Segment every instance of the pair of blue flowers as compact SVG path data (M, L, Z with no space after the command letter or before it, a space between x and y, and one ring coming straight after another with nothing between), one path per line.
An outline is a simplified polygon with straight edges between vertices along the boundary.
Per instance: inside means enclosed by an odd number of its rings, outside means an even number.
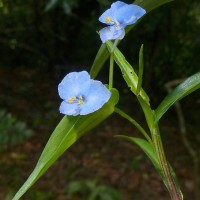
M132 4L127 4L123 2L119 1L117 1L111 5L111 8L107 10L99 17L99 21L108 25L108 26L100 30L100 37L103 43L104 43L109 40L123 39L125 35L125 27L129 25L133 24L147 12L144 9L139 6Z
M85 71L80 72L73 72L66 75L59 85L58 88L59 95L63 101L60 106L60 112L66 115L70 115L74 116L81 115L86 115L96 111L99 109L110 99L111 93L100 81L92 80L89 74ZM103 43L109 40L123 39L125 35L125 26L133 24L147 12L140 7L136 5L130 4L130 5L120 1L117 1L111 5L111 8L107 10L100 16L99 21L108 25L108 26L100 30L100 37Z

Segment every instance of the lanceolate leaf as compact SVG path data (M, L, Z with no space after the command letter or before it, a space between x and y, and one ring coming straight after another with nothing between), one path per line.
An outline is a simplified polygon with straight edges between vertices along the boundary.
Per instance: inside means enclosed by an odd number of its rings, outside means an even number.
M167 186L166 179L163 173L162 169L158 160L158 158L155 150L153 146L147 141L143 139L134 137L130 137L123 135L117 135L116 137L128 140L129 141L134 143L140 147L149 158L157 171L161 177L163 181L167 188ZM177 179L176 175L172 167L170 165L170 170L175 181L175 183L181 196L183 196L182 195Z
M180 100L194 91L200 88L200 72L198 72L187 79L182 83L175 88L170 94L165 97L163 101L162 101L158 107L155 112L155 122L158 122L159 120L173 104Z
M136 91L137 96L140 92L141 86L142 86L143 72L143 44L142 44L140 49L139 56L139 71L138 80L139 78Z
M66 150L74 143L83 135L90 130L96 126L104 120L110 115L114 112L114 107L118 100L119 96L117 90L113 89L111 90L112 94L111 99L99 110L95 112L88 115L82 116L65 116L58 125L52 134L48 142L43 151L35 168L32 173L27 180L14 197L13 200L18 200L47 170L64 152Z
M144 113L146 120L148 124L148 126L151 132L152 132L153 127L154 123L154 112L151 108L149 104L143 100L139 95L138 97L137 97L140 104Z
M149 158L158 172L161 176L163 178L165 177L163 176L161 167L159 163L157 155L154 148L153 147L149 142L143 139L134 137L130 137L123 135L117 135L116 137L120 138L125 139L134 143L140 147L145 153Z
M114 51L114 59L116 63L117 63L121 70L124 78L127 84L130 88L133 93L136 94L136 91L138 83L138 77L135 72L131 65L128 62L118 48L116 47ZM143 98L145 102L149 102L149 98L143 89L141 87L139 95ZM109 50L110 51L112 51L113 45L114 44L110 41L109 41L106 43Z
M98 74L102 67L109 57L109 53L107 49L106 44L102 44L98 52L94 61L90 72L91 76L91 78L95 79L95 78ZM134 2L137 6L138 5L145 9L148 14L151 10L152 10L160 6L170 2L174 0L137 0ZM132 25L127 27L126 29L126 33L128 33L132 28L138 24L140 20L138 22Z
M147 0L149 1L145 0L136 0L134 3L140 6L146 10L148 12L149 12L154 9L165 4L170 2L174 0Z

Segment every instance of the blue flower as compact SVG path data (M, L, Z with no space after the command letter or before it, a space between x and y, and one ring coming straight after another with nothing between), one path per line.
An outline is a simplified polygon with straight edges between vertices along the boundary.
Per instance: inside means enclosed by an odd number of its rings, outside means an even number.
M99 17L99 21L108 25L108 27L106 27L100 30L100 37L103 43L104 43L108 40L123 39L125 32L124 28L128 25L134 24L137 20L143 16L146 12L144 9L139 6L131 4L127 4L123 2L119 1L117 1L111 5L111 8L107 10Z
M59 95L63 101L60 106L60 112L66 115L74 115L72 116L81 115L86 115L90 113L94 112L102 107L109 99L111 95L111 92L99 81L90 79L90 75L85 71L81 71L83 72L74 72L67 74L58 86L58 89Z

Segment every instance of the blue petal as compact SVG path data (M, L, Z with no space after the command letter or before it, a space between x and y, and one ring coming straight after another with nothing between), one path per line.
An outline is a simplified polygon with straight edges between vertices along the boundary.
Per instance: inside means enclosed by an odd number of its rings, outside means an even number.
M125 3L120 1L116 1L118 2L112 3L111 8L107 10L99 17L99 21L108 25L113 25L116 21L115 13L116 13L118 9L128 4ZM111 18L111 21L109 22L106 21L106 18L109 17Z
M115 14L119 8L123 7L121 6L127 5L126 3L119 1L116 2L112 4L110 9L106 10L99 18L99 21L108 25L113 25L116 21ZM107 22L106 18L109 17L110 17L111 21Z
M111 25L119 23L120 25L126 27L124 26L130 25L134 23L146 13L146 11L142 8L139 6L131 4L130 5L122 2L121 1L117 1L111 5L111 8L107 10L100 16L99 21L108 25ZM107 20L108 16L110 19L110 21Z
M99 18L99 21L108 25L113 25L114 23L115 20L116 22L115 17L115 12L111 9L106 10ZM107 22L106 18L109 17L110 17L111 21Z
M146 11L142 8L141 7L136 5L130 4L131 5L126 5L118 9L116 13L115 12L115 16L116 20L121 24L119 25L126 27L124 26L130 25L134 23L146 13Z
M67 101L68 100L72 98L72 96L77 96L81 95L81 92L87 88L90 81L90 76L87 71L84 71L80 72L74 72L67 74L58 86L58 89L59 95L62 99Z
M126 3L119 1L114 2L116 3L112 3L111 8L114 12L115 11L123 6L128 5Z
M76 104L70 104L64 101L63 101L60 106L59 111L60 109L60 113L67 115L72 115L74 116L79 115L80 111L80 106Z
M114 26L109 26L104 28L99 31L100 35L100 37L103 43L104 43L109 40L122 39L123 39L124 35L125 35L125 31L123 27L112 25Z
M89 88L88 89L88 94L86 95L84 94L86 103L81 106L80 116L81 115L86 115L95 111L101 108L109 99L111 95L111 93L100 81L92 80L91 79L91 83Z

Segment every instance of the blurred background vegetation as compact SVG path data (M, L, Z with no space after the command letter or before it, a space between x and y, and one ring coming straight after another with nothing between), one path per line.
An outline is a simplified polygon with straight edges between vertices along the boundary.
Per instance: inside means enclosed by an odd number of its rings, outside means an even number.
M30 68L44 68L50 73L63 69L71 70L69 64L76 63L80 65L89 68L93 61L101 42L96 31L100 30L103 26L97 19L104 10L107 9L112 2L111 0L86 0L83 2L80 0L54 0L37 2L32 0L18 0L14 1L6 0L0 0L0 53L1 57L0 62L0 67L11 68L21 67ZM145 49L145 62L147 78L146 85L159 87L170 79L185 77L199 70L200 56L200 12L199 14L200 4L198 0L190 2L186 0L175 0L175 1L160 8L154 11L144 18L136 30L132 31L124 40L121 48L125 50L125 55L129 57L130 62L136 65L138 60L137 57L139 47L143 42Z
M24 174L20 177L16 175L22 172L22 168L28 164L24 161L28 156L20 153L26 149L30 154L38 140L42 143L38 148L39 152L59 119L57 109L60 102L57 93L57 84L64 75L70 71L89 70L92 64L101 42L97 33L104 25L99 22L98 18L104 10L108 8L113 1L109 0L48 0L44 1L26 0L0 0L0 88L1 92L0 101L0 153L10 150L25 141L26 146L15 149L17 153L4 156L0 162L7 164L0 168L1 174L5 174L16 166L5 183L14 185L12 177L16 176L14 189L20 185L28 174ZM123 40L119 47L137 71L139 47L144 43L144 59L145 63L144 86L152 99L152 103L156 106L166 93L163 85L168 81L185 78L200 70L200 5L199 0L190 1L186 0L176 0L148 14ZM199 123L199 91L196 91L188 101L184 100L185 104L184 108L187 112L186 119L189 123L190 131L196 133L192 128ZM120 71L116 67L115 76L115 86L121 90L122 94L127 92L125 83L121 77ZM39 191L32 195L31 199L55 199L50 192L46 193ZM107 81L107 67L104 68L100 75L100 79ZM126 98L120 105L129 111L129 105ZM35 134L33 142L26 139ZM190 139L195 140L199 137L197 133ZM37 159L32 163L33 167ZM194 110L198 113L193 115Z

